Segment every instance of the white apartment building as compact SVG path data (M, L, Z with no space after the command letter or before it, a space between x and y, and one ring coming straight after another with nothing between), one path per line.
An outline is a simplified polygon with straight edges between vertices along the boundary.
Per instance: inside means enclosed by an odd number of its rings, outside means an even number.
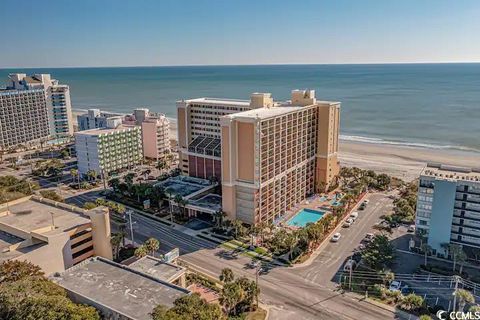
M467 253L471 247L480 248L480 168L476 169L453 167L435 164L429 164L420 175L418 193L416 213L416 224L417 232L426 236L430 247L434 250L434 254L447 255L444 244L455 243L461 245Z
M50 134L48 113L45 92L43 88L24 90L10 89L0 89L0 149L4 150L21 145L28 146L34 145L49 138Z
M106 175L112 172L120 169L133 167L141 162L143 158L142 149L142 145L141 130L140 126L121 124L118 119L114 119L108 121L107 128L101 128L82 131L75 133L75 146L77 154L79 172L84 175L90 170L94 170L97 174Z
M10 74L5 91L16 91L21 92L35 90L43 90L45 100L37 102L46 106L36 106L42 109L46 108L48 116L49 135L56 138L61 137L67 137L73 135L73 123L71 107L70 91L69 86L60 84L58 80L54 79L48 74L36 74L29 76L25 74L20 73L16 74ZM35 121L25 123L25 125L38 125Z

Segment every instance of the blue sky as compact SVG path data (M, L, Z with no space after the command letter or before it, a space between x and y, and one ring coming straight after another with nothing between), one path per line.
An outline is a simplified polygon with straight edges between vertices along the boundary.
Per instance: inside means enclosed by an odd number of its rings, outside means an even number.
M2 35L0 54L0 67L126 66L168 65L335 63L463 62L480 62L480 0L311 0L131 0L34 0L16 1L0 0L0 28Z

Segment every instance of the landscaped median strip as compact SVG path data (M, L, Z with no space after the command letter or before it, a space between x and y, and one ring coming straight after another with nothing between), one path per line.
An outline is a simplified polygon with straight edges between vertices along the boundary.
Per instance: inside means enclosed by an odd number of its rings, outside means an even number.
M262 255L256 252L249 249L248 245L236 240L230 240L232 241L225 242L220 245L222 247L227 249L231 249L235 250L240 249L242 253L252 258L254 258L262 260L266 262L272 262L280 266L288 266L289 264L282 262L267 255Z

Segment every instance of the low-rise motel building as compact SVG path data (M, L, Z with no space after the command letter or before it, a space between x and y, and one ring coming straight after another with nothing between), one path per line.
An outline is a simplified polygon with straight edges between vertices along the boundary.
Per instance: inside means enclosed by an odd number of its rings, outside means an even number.
M87 210L35 196L29 196L0 205L0 262L10 260L28 261L41 267L45 274L49 275L56 272L61 272L93 256L100 256L112 260L112 248L110 242L110 224L108 208L98 207L91 210Z
M240 100L209 98L202 98L178 101L177 105L180 164L183 174L204 179L215 177L222 183L222 208L227 214L229 219L239 219L245 223L273 222L311 194L322 191L339 173L338 149L340 120L340 102L320 101L316 99L314 90L292 90L291 100L279 102L274 100L270 93L252 93L250 100Z
M453 243L461 246L468 255L473 256L473 249L480 248L480 168L465 168L436 164L428 164L421 173L419 181L416 214L416 232L427 237L428 244L432 249L434 255L445 256L449 254L446 245Z

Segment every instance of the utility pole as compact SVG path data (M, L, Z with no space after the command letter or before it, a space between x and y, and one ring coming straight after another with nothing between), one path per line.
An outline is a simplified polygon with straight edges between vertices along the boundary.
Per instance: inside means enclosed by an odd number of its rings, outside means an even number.
M457 299L456 295L458 287L459 278L460 277L455 275L454 277L455 283L455 288L453 293L454 297L453 306L453 312L455 312L456 308L456 297Z

